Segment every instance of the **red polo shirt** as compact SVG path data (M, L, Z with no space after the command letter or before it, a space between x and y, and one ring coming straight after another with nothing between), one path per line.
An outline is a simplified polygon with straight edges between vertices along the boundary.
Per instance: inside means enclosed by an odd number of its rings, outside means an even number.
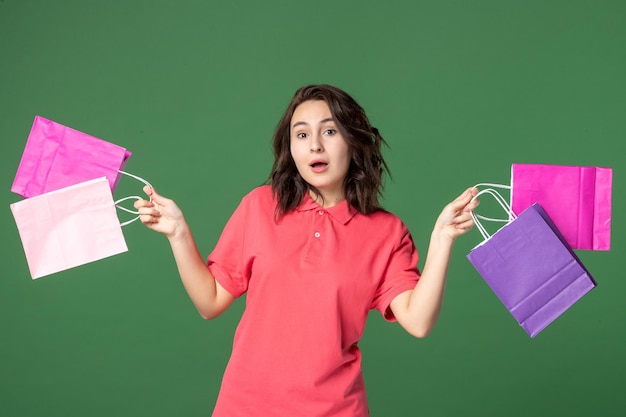
M417 267L418 254L407 228L394 214L381 210L367 216L350 210L345 202L324 209L307 196L296 210L275 221L276 202L269 186L261 186L245 196L227 224L214 250L208 258L208 266L221 285L237 298L247 292L245 310L235 333L232 354L224 375L213 417L257 417L276 416L357 417L369 415L361 369L361 355L358 346L370 309L377 309L390 321L394 320L388 309L390 302L400 293L413 288L419 278Z

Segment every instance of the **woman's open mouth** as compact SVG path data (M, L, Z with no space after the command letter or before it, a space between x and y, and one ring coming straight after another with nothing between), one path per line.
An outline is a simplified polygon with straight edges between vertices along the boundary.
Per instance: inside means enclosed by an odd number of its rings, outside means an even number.
M318 173L324 172L328 168L328 164L327 162L319 161L314 161L314 162L310 164L310 166L313 172Z

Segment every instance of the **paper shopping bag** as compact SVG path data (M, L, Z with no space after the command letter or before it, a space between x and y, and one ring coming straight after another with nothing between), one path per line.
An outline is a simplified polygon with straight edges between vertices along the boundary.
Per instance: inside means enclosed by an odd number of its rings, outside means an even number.
M528 164L513 164L511 179L511 205L514 212L518 213L535 203L539 203L573 249L610 250L612 169L588 166L571 166Z
M539 204L535 203L471 251L467 256L469 260L528 335L534 337L575 303L588 292L595 287L596 283L566 242Z
M11 190L24 197L28 198L103 176L107 178L112 192L115 188L119 177L118 170L123 169L131 153L124 148L44 118L40 116L36 116L29 135Z
M117 215L109 183L105 176L20 201L11 205L12 210L23 246L32 278L34 279L128 251Z

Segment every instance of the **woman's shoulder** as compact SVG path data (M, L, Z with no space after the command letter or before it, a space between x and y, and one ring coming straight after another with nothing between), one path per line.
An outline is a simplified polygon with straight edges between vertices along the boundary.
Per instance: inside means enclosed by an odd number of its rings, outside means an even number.
M255 187L246 194L245 198L251 197L254 198L263 198L272 197L272 192L271 185L266 184Z
M270 185L262 185L253 189L247 194L243 197L242 202L250 204L275 206L275 198L272 189Z
M407 230L407 227L400 217L389 211L383 208L379 208L373 212L366 215L362 215L367 221L376 227L381 229L391 231L393 230L401 232Z
M398 216L384 208L381 207L371 213L365 215L377 221L392 222L397 222L402 220Z

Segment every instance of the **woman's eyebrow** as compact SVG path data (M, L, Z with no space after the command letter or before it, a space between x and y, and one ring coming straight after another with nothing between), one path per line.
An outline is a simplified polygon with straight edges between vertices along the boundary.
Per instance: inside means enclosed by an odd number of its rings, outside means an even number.
M301 125L308 125L308 123L303 121L300 121L295 123L290 127L294 128Z
M295 123L290 127L294 128L301 125L308 125L310 124L304 121L299 121ZM334 122L334 120L331 116L330 118L326 118L321 120L319 124L322 124L330 122Z

